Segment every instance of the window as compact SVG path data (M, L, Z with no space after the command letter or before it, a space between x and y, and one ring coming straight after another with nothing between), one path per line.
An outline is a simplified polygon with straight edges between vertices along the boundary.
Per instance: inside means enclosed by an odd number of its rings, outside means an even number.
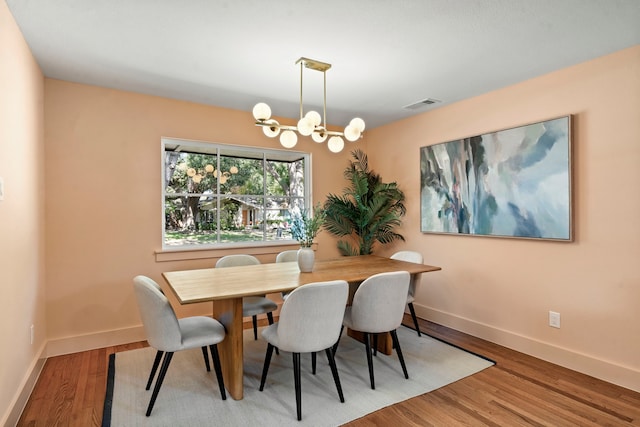
M162 138L164 179L163 184L163 248L192 247L208 245L252 245L283 240L291 240L289 225L290 212L310 208L310 154L292 151L266 149Z

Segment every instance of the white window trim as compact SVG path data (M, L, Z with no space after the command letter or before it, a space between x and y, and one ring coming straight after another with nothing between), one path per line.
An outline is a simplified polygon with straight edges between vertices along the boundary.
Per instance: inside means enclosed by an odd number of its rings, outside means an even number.
M165 244L165 230L166 226L165 205L165 151L167 145L181 145L203 149L203 153L218 154L220 149L231 150L238 153L262 153L262 158L277 159L281 160L299 158L305 158L305 177L304 181L305 209L310 210L313 205L312 182L312 154L306 152L237 145L167 137L161 137L160 166L161 175L160 179L161 203L160 210L162 231L161 236L161 249L155 251L157 261L169 261L174 260L207 258L213 256L219 251L226 251L232 249L253 249L254 254L269 253L274 248L282 248L288 246L300 247L295 240L270 240L220 243L210 244L172 246ZM263 197L268 197L265 185Z

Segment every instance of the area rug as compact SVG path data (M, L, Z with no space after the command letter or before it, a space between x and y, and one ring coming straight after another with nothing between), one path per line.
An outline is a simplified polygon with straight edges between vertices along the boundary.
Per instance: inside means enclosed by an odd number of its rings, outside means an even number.
M311 355L302 355L302 422L297 422L291 353L273 354L264 392L258 391L267 343L261 339L254 341L250 329L244 333L244 400L236 401L228 395L226 402L221 399L214 371L207 372L200 349L177 352L174 356L150 418L144 415L152 392L144 390L156 349L146 348L113 354L110 361L109 376L102 427L147 426L285 426L289 425L320 426L338 426L390 405L431 391L473 374L493 365L492 361L470 353L425 335L418 337L415 331L401 327L398 334L410 379L405 379L395 352L389 356L379 353L374 359L376 390L370 388L366 356L363 344L346 335L342 336L336 356L336 361L345 399L345 403L340 403L325 353L318 354L316 375L311 374Z

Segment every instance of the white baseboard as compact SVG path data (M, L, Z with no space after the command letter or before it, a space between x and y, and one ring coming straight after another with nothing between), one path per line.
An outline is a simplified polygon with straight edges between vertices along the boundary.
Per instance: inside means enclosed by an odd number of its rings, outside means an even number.
M127 328L77 336L58 339L49 340L46 349L46 356L50 357L79 352L140 341L147 340L142 326Z
M554 345L498 328L420 305L413 303L418 317L425 319L500 345L575 371L627 388L640 393L640 371L568 349Z
M24 409L33 390L46 361L44 354L46 346L44 342L38 353L38 355L31 364L19 388L6 413L0 421L0 425L7 427L11 427L16 426Z

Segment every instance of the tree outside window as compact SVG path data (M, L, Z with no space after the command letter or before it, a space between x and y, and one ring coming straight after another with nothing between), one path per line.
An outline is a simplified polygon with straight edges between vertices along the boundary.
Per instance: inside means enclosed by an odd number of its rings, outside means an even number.
M274 150L163 138L164 174L163 190L164 210L163 247L181 247L209 245L249 244L268 241L291 240L289 221L291 213L306 209L312 204L308 198L310 154L292 151Z

